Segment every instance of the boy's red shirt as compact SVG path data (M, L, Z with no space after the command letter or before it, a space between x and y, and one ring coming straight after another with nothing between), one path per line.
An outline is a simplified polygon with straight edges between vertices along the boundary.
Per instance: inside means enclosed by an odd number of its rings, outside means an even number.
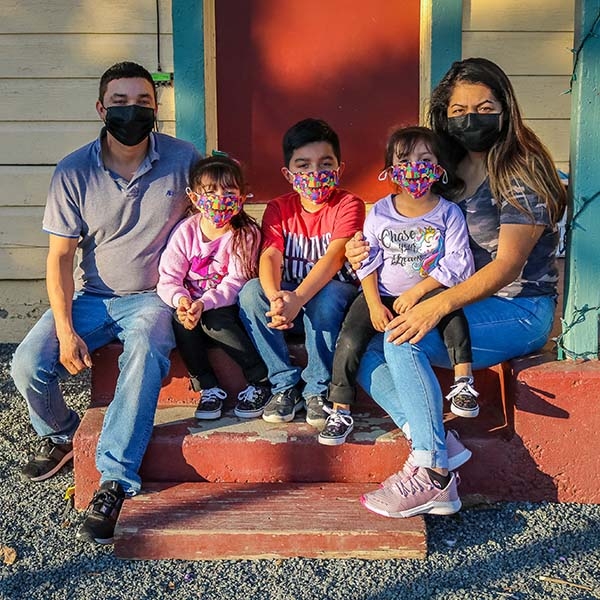
M337 188L321 210L313 213L306 211L302 206L299 195L295 192L288 193L271 200L265 210L262 221L262 250L273 247L283 253L283 268L282 281L300 283L316 263L326 252L332 240L351 237L362 228L365 216L365 204L360 198L345 190ZM338 280L356 283L357 277L347 262L335 276Z

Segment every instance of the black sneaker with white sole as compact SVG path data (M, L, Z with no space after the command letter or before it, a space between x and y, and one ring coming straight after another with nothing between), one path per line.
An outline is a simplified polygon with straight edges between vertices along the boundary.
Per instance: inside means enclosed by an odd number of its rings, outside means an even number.
M320 444L332 446L343 444L353 429L353 418L348 411L338 409L336 410L324 407L325 412L329 414L325 427L320 433L318 439Z
M203 390L202 389L200 401L195 412L195 418L201 420L213 420L221 417L223 406L223 401L227 398L227 394L223 389L216 387Z
M477 417L479 413L479 406L477 400L479 393L474 389L473 385L474 381L472 377L465 376L456 379L449 393L445 398L451 401L450 409L452 413L460 417L471 418Z
M295 386L284 391L273 394L264 408L263 415L263 419L268 422L275 423L289 422L293 420L296 412L303 408L303 400L299 391Z
M113 543L114 530L125 496L124 490L118 482L112 481L107 481L102 484L99 489L94 495L89 505L83 522L80 526L76 534L78 540L105 545Z
M38 482L46 480L54 475L69 462L73 460L73 446L71 442L65 443L55 443L49 438L43 438L35 455L30 456L29 460L20 471L23 478L31 481Z
M270 386L262 385L250 385L238 394L238 401L234 409L234 414L240 418L254 418L259 417L263 414L264 408L271 396Z

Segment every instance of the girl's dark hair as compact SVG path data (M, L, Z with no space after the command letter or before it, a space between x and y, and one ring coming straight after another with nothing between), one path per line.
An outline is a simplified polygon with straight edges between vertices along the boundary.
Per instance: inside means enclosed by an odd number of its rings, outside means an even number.
M459 83L482 84L489 88L502 106L502 129L499 137L487 154L487 170L493 195L498 199L502 198L521 211L526 212L515 197L521 187L515 183L523 183L544 201L553 224L560 220L566 205L566 191L560 180L550 153L532 130L524 124L512 84L502 69L494 63L484 58L470 58L454 63L432 93L429 110L429 121L432 128L453 150L452 160L456 165L468 152L459 142L448 134L448 118L447 111L454 88Z
M256 277L258 273L257 263L260 240L260 229L255 219L246 213L243 207L238 214L231 219L230 224L233 231L232 244L232 253L241 266L243 276L248 279ZM243 196L247 193L246 184L241 166L239 162L225 155L202 158L190 168L189 177L189 183L192 190L196 191L202 187L201 180L205 177L219 184L224 188L237 188ZM190 205L190 215L196 211L195 207Z
M410 126L397 129L389 136L384 157L384 168L387 169L392 166L396 155L409 154L419 142L423 142L445 170L447 174L448 182L444 183L439 179L431 188L433 192L451 200L457 197L464 188L464 182L456 175L452 161L448 158L449 153L442 139L433 131L427 127L415 126Z

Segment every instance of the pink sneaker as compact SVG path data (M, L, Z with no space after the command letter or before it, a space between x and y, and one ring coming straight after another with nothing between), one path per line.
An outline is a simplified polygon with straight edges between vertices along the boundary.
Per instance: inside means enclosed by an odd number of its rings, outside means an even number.
M405 466L404 472L405 478L393 484L363 495L360 500L364 507L371 511L384 516L398 518L409 517L419 514L449 515L458 512L462 505L457 493L457 479L454 473L450 473L450 481L444 489L440 488L437 483L431 480L425 468L421 467L409 467Z
M448 454L448 470L453 471L457 469L469 460L473 453L463 445L460 441L458 433L454 430L448 430L446 436L446 447ZM402 479L408 466L408 468L414 467L411 462L412 454L410 454L402 470L391 475L381 483L381 487L385 487L394 483Z
M454 430L448 430L446 436L446 447L448 455L448 470L453 471L457 469L468 461L472 457L472 452L463 445L459 438L458 433Z

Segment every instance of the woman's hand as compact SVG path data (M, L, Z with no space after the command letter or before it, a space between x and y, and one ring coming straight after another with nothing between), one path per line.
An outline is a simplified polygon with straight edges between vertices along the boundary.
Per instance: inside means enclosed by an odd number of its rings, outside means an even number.
M369 255L369 243L364 238L363 234L359 231L345 244L345 254L348 261L350 262L352 269L356 270L360 268L363 260L365 260Z
M417 304L408 310L400 314L390 321L386 327L386 331L390 333L386 337L386 341L399 345L406 342L415 343L419 342L428 332L435 328L443 316L449 312L445 306L445 302L443 298L444 292Z

